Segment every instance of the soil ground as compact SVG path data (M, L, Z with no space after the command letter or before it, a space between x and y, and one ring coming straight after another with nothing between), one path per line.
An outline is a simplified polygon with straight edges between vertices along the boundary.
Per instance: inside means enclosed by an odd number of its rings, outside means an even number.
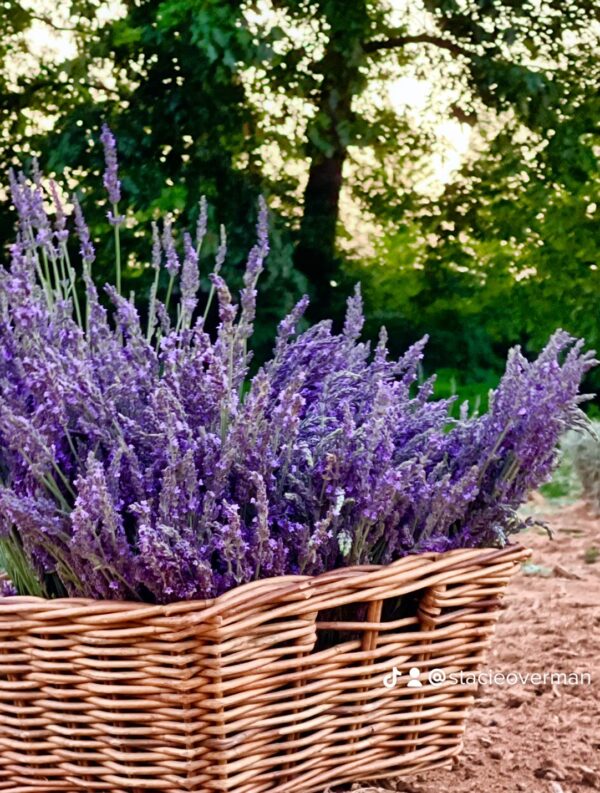
M530 564L519 573L508 589L494 644L484 668L491 672L525 672L589 673L592 683L501 686L481 686L475 707L466 729L463 752L451 770L440 770L394 783L354 786L352 791L371 793L393 790L408 793L589 793L600 788L600 521L581 502L557 510L537 496L530 510L551 527L555 539L551 540L540 530L530 530L519 538L534 551Z

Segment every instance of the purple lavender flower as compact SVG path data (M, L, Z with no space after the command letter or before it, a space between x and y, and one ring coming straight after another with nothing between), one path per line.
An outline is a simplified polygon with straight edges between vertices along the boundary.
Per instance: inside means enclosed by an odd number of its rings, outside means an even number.
M87 460L86 469L74 482L77 492L70 518L71 528L70 555L72 566L78 578L86 581L86 588L91 596L99 598L128 598L135 594L134 583L137 577L138 563L128 543L121 515L114 494L110 493L103 465L90 453Z
M103 179L104 186L107 191L109 200L113 206L118 204L121 198L121 183L118 177L118 165L116 141L108 125L104 122L100 138L104 150L105 168ZM112 222L117 221L114 217Z
M0 597L9 597L18 595L18 591L14 585L11 581L3 578L0 582Z
M57 186L54 180L50 180L50 189L55 209L56 218L55 225L55 236L59 244L65 244L70 234L66 228L66 218L63 205L58 192Z
M175 243L172 231L172 222L171 218L166 218L164 222L162 241L166 259L166 268L170 276L174 278L178 273L180 269L180 262L176 252Z
M85 266L90 267L95 259L95 250L91 240L88 227L83 216L80 204L76 196L73 196L72 200L74 207L75 225L80 244L80 255Z
M215 261L215 265L213 269L214 273L218 274L221 269L226 257L227 251L227 237L225 227L221 224L220 229L219 244Z
M182 317L190 321L198 303L197 294L200 285L198 263L198 255L193 246L190 235L186 232L184 235L184 259L182 267L181 280L181 301Z
M345 336L354 341L359 338L364 324L363 307L362 298L359 283L355 288L355 293L353 297L348 298L347 305L347 312L343 331Z
M237 335L239 339L249 338L252 333L256 307L257 292L256 287L258 279L264 267L264 261L269 252L268 235L268 212L265 200L261 197L259 204L259 213L257 225L257 243L252 249L249 255L243 280L244 284L241 294L241 312Z
M196 230L196 250L199 254L205 236L207 231L208 213L207 204L205 196L202 196L199 203L199 212Z
M22 186L16 176L14 171L11 167L9 170L9 180L12 203L19 217L21 223L28 219L28 206L23 191Z
M433 381L416 382L427 339L417 342L395 361L389 354L384 329L374 350L360 338L364 322L360 289L349 298L342 333L324 321L300 333L299 326L308 301L304 297L279 325L272 358L249 379L250 342L256 312L257 284L268 251L266 203L260 203L256 245L250 251L238 303L220 273L227 247L222 230L207 305L196 321L199 286L198 251L206 232L206 203L201 201L195 241L185 232L183 263L178 259L171 219L165 220L162 238L153 224L152 266L155 273L146 328L133 301L107 285L105 307L89 272L95 253L79 204L75 201L75 222L83 265L83 291L43 265L61 265L51 241L65 242L67 226L57 188L51 184L56 217L50 222L44 204L39 170L32 181L11 174L11 190L19 215L19 230L8 267L0 269L0 541L14 538L47 594L135 599L164 603L181 599L211 597L257 577L302 573L313 574L350 564L387 563L407 553L504 543L509 534L524 527L515 512L529 490L547 479L554 465L556 443L565 429L581 425L579 383L595 361L579 342L559 330L535 361L528 361L517 348L510 353L503 378L484 416L451 419L452 400L432 401ZM106 126L101 134L106 156L105 184L112 204L120 199L115 140ZM210 335L203 324L214 292L218 301L219 327ZM158 293L163 255L170 278L167 296ZM77 322L76 290L85 294L86 323ZM180 295L171 321L169 297Z
M160 269L162 257L162 252L158 226L156 222L152 220L152 257L151 255L152 266L155 271L159 271Z

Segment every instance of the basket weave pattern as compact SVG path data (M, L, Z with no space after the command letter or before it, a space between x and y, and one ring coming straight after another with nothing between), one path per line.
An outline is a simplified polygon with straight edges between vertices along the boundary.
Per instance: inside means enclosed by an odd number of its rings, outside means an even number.
M312 793L332 784L408 774L445 764L459 752L467 714L475 696L471 687L448 682L437 688L427 682L429 668L473 671L480 666L490 642L503 589L528 552L518 545L499 550L464 550L407 557L386 567L347 568L315 577L282 577L246 584L211 601L184 602L166 606L70 599L49 601L23 597L0 599L0 792L21 793L92 791L111 793L230 791L234 793ZM410 667L420 668L422 687L407 687ZM384 678L396 667L401 676L396 686L385 687Z

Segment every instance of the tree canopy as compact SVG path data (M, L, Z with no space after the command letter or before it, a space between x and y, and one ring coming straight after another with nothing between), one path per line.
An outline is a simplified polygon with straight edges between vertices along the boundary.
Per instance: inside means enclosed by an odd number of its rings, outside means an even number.
M218 224L224 222L230 233L230 267L236 270L248 245L258 193L266 194L274 211L268 306L262 307L267 326L285 311L301 290L308 287L313 299L312 319L340 312L348 281L358 275L364 282L371 316L389 322L399 345L428 329L436 358L471 370L493 368L496 354L516 340L536 348L557 324L597 339L598 68L599 10L595 0L422 0L416 3L399 0L247 0L124 0L109 14L104 0L69 0L56 12L42 0L20 5L4 0L0 28L0 155L4 163L18 165L34 154L43 155L44 167L79 187L95 235L106 211L89 198L102 164L97 130L106 119L119 139L128 209L129 280L143 278L142 237L149 218L174 209L185 225L195 221L199 196L205 193L211 207L212 247L216 249ZM438 133L441 123L454 124L471 142L461 168L436 189L433 162L446 154ZM31 51L31 31L35 28L69 40L67 57L55 58ZM10 239L13 221L5 208L0 233L4 241ZM411 103L408 88L425 95L418 107ZM347 228L352 213L362 219ZM110 269L110 248L103 259Z

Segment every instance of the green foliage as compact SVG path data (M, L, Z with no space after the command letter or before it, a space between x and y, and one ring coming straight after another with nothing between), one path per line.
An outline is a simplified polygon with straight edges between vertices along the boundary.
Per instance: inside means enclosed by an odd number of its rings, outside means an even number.
M42 61L39 73L21 76L13 93L0 101L0 155L5 164L22 165L32 154L40 154L45 171L67 177L78 191L94 240L103 239L96 268L101 279L112 280L114 252L104 233L107 206L98 206L88 197L104 166L97 134L105 119L115 132L121 153L123 190L129 208L126 225L121 235L129 266L124 273L124 288L149 289L151 277L147 269L149 221L167 210L181 216L178 225L194 229L201 194L210 202L209 227L216 230L222 222L228 230L227 276L234 286L240 285L244 259L253 239L257 199L261 192L269 193L269 183L262 179L255 156L258 146L257 119L246 99L237 64L256 65L264 58L264 43L256 42L242 23L240 4L213 0L126 3L126 15L101 27L95 22L97 7L72 0L70 12L78 53L72 60L58 64ZM272 323L291 306L303 288L303 281L290 266L291 239L286 226L274 218L270 275L273 287L262 315L269 318L257 341L273 335ZM55 107L58 119L52 130L31 134L30 113L44 113ZM8 208L0 219L0 234L7 243L14 234ZM219 243L215 232L205 239L205 254L211 259ZM68 169L71 162L83 164L76 176ZM249 165L243 170L237 161L243 153ZM203 271L207 276L212 263L204 261Z
M596 512L600 512L600 422L596 421L592 423L591 432L574 435L569 433L566 443L566 453L572 460L573 468L579 480L583 498L587 501Z
M458 417L461 405L467 401L469 405L469 414L475 413L480 414L486 411L488 407L489 392L497 387L499 380L497 372L492 370L479 372L475 378L472 372L448 368L437 369L434 393L435 398L443 399L450 397L457 397L452 412L454 416Z
M600 511L600 421L593 421L587 431L570 431L563 437L560 447L560 463L554 474L551 482L541 488L542 495L560 503L569 503L580 497L586 500L593 510Z
M529 352L539 348L557 325L587 340L591 347L600 347L600 245L599 240L600 134L598 128L600 105L595 85L588 83L594 67L583 63L581 84L569 87L568 99L554 109L554 121L546 136L526 134L516 118L496 132L480 156L464 167L456 182L449 185L439 198L424 197L405 217L399 229L390 224L373 261L350 267L350 272L364 276L371 310L379 319L401 325L398 334L405 342L403 328L432 334L430 351L435 366L458 367L479 380L478 370L496 367L508 346L519 341ZM598 390L600 383L597 373L589 377L588 390Z
M19 594L40 597L45 597L46 593L37 573L31 568L29 560L16 536L5 538L0 538L0 570L5 572Z
M592 546L585 550L584 559L585 563L589 564L593 564L597 562L600 557L600 547Z
M547 499L559 506L571 503L581 496L581 484L575 472L572 457L562 448L559 464L553 476L551 481L541 487L540 492Z
M426 363L432 368L459 369L458 392L482 390L500 365L508 346L516 342L534 352L558 324L600 347L598 244L598 12L595 0L461 2L429 0L400 16L383 0L343 3L338 0L245 0L123 0L123 15L105 22L100 15L107 3L96 0L69 0L42 21L49 28L69 27L76 53L65 62L37 56L31 69L10 67L27 54L27 34L35 14L8 0L0 0L0 159L15 166L42 152L45 170L62 174L80 193L94 238L100 238L106 209L89 201L89 186L102 168L96 131L105 119L116 133L123 156L123 185L130 211L122 239L128 259L125 286L147 287L145 234L151 218L174 208L188 228L195 224L199 195L206 194L211 207L210 228L224 223L230 232L227 276L235 286L252 236L256 198L262 191L275 207L268 302L261 310L258 358L274 324L308 285L325 313L338 314L350 281L363 280L372 336L385 321L395 352L427 331L431 336ZM474 150L440 196L419 186L443 151L436 134L438 123L448 120L470 125ZM364 236L345 231L339 217L341 190L373 223L376 253L367 257ZM387 101L387 87L402 77L431 84L432 94L419 111ZM13 238L13 219L6 206L0 209L0 244ZM110 242L100 250L99 267L108 281L114 258ZM214 235L206 240L207 256L213 256L218 241ZM80 172L69 171L71 161L83 164Z

